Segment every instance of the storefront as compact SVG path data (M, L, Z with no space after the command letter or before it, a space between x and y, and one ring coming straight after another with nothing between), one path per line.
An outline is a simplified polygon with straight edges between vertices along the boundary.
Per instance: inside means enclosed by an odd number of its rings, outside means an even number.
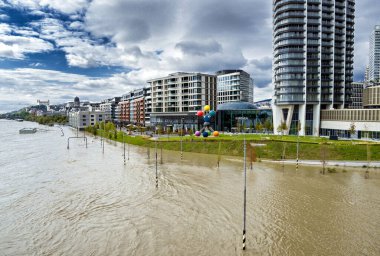
M253 104L246 102L228 102L217 106L217 112L216 120L217 124L217 130L224 132L266 132L273 133L273 128L272 109L260 109L256 108Z

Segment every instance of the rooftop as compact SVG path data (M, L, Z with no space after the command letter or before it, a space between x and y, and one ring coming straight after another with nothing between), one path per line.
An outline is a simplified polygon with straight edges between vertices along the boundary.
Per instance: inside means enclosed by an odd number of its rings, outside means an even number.
M244 110L259 109L251 103L247 102L243 102L238 101L234 102L229 102L218 105L217 110Z

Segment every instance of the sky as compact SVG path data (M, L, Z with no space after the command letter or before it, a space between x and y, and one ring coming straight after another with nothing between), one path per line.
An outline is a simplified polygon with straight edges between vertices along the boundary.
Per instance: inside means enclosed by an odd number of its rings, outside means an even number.
M97 101L124 94L133 89L144 87L148 79L160 77L177 71L213 73L222 69L242 69L250 73L255 82L255 101L270 98L273 90L271 69L272 61L272 0L266 0L72 0L0 0L0 113L19 109L27 105L36 104L37 100L50 100L51 104L65 103L78 96L83 100ZM355 50L354 81L363 80L365 67L368 61L369 36L375 25L380 23L380 6L372 0L356 0Z

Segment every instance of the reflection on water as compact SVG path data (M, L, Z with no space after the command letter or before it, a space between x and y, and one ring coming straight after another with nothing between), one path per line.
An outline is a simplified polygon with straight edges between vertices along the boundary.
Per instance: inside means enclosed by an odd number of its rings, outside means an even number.
M241 160L233 157L223 157L220 168L216 168L217 156L185 153L182 163L178 152L163 152L163 165L159 165L159 188L155 188L154 148L150 150L150 160L145 148L130 146L130 160L123 166L122 145L114 142L106 142L104 156L101 149L100 140L90 137L87 150L83 140L71 141L70 150L66 149L67 137L75 133L69 128L64 128L66 137L62 137L59 128L50 127L50 131L27 135L18 135L18 129L25 127L39 127L32 123L0 120L0 224L0 255L241 255L243 176ZM380 255L380 179L378 173L371 173L371 179L363 179L363 173L357 170L334 174L320 175L319 169L302 167L297 173L293 166L286 166L284 172L281 166L257 163L252 171L248 169L247 242L248 251L244 255Z

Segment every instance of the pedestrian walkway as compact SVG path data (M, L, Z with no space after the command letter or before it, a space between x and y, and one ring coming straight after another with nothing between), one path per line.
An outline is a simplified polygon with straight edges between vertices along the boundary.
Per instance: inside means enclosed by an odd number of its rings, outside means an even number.
M372 161L369 163L366 161L343 161L329 160L331 161L326 161L326 166L330 166L351 167L366 167L368 166L372 168L380 168L380 161ZM322 161L318 160L300 160L298 161L299 165L322 165ZM285 160L262 160L262 162L280 163L289 164L296 164L296 159L287 159Z

